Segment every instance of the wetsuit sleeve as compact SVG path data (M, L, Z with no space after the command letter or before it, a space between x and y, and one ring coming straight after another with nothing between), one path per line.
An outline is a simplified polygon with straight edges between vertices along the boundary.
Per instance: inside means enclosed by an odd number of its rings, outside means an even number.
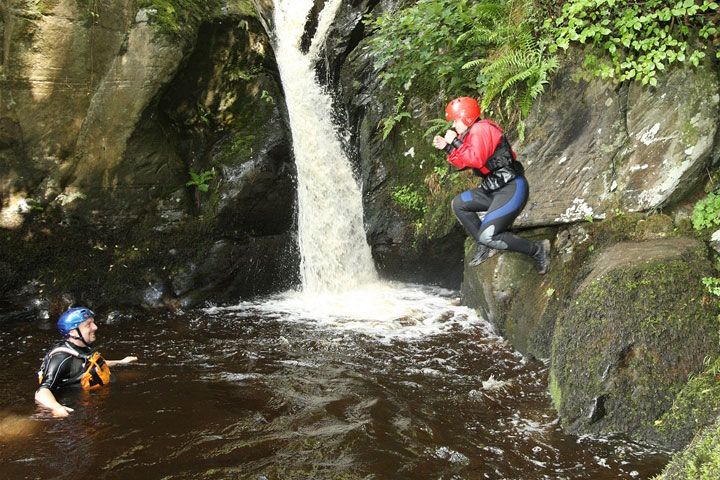
M460 169L467 168L473 168L482 170L486 162L494 152L501 138L502 133L498 132L496 128L489 124L484 122L479 122L472 126L463 140L463 144L458 148L454 149L448 156L448 162Z
M61 379L62 379L69 375L72 357L71 355L62 353L57 353L50 356L43 372L43 379L39 387L40 388L46 388L51 390L58 387Z

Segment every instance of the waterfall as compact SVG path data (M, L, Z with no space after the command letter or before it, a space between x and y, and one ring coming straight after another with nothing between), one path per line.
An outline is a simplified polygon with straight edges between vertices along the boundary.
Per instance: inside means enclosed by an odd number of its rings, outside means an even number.
M286 98L297 170L298 208L298 239L301 258L300 266L303 292L315 293L348 291L378 279L365 235L361 191L338 135L339 129L333 122L332 98L315 80L314 64L333 18L340 4L340 0L328 0L319 18L317 31L308 54L301 53L300 45L309 12L314 4L314 0L275 0L276 57Z

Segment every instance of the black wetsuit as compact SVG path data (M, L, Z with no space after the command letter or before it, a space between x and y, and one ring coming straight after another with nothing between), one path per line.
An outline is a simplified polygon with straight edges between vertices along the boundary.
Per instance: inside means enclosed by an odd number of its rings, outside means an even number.
M94 351L89 347L80 347L66 341L62 341L54 345L45 356L39 374L41 378L40 388L45 388L55 391L63 387L75 385L79 386L82 377L86 369L86 362L85 358L91 355ZM79 356L63 351L52 352L60 347L65 348L76 352Z
M533 256L537 251L536 244L507 231L526 204L529 193L528 185L524 176L518 176L497 190L488 192L481 187L466 191L456 196L452 202L453 211L466 230L477 242L499 250L508 250L522 253ZM478 217L477 212L487 211L482 223Z
M529 193L528 183L524 175L524 171L501 128L491 120L477 120L462 136L462 140L456 139L445 148L450 163L460 169L470 168L483 179L479 187L464 192L455 197L452 202L453 211L465 229L479 244L498 250L509 250L533 256L540 250L538 244L519 237L508 231L513 222L523 209L528 199ZM478 216L478 212L487 211L482 223Z

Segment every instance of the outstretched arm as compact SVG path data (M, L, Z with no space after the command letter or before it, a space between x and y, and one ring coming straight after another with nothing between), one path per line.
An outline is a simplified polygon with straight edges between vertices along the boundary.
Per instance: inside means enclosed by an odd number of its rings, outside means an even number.
M52 414L57 417L67 417L73 410L73 409L60 404L56 399L52 391L44 387L40 387L35 393L35 401L42 406L52 411Z
M127 356L121 360L107 360L105 361L108 366L111 367L129 364L138 360L138 358L134 356Z

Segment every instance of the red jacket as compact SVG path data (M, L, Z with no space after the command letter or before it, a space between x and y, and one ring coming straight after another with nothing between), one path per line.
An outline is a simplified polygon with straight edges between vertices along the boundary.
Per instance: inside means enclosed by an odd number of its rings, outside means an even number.
M448 156L448 162L460 169L469 168L478 169L483 175L487 175L491 172L485 165L487 161L493 154L499 145L502 139L503 133L502 129L495 123L490 120L484 119L473 124L465 134L462 146L453 150ZM517 155L512 151L513 160Z

